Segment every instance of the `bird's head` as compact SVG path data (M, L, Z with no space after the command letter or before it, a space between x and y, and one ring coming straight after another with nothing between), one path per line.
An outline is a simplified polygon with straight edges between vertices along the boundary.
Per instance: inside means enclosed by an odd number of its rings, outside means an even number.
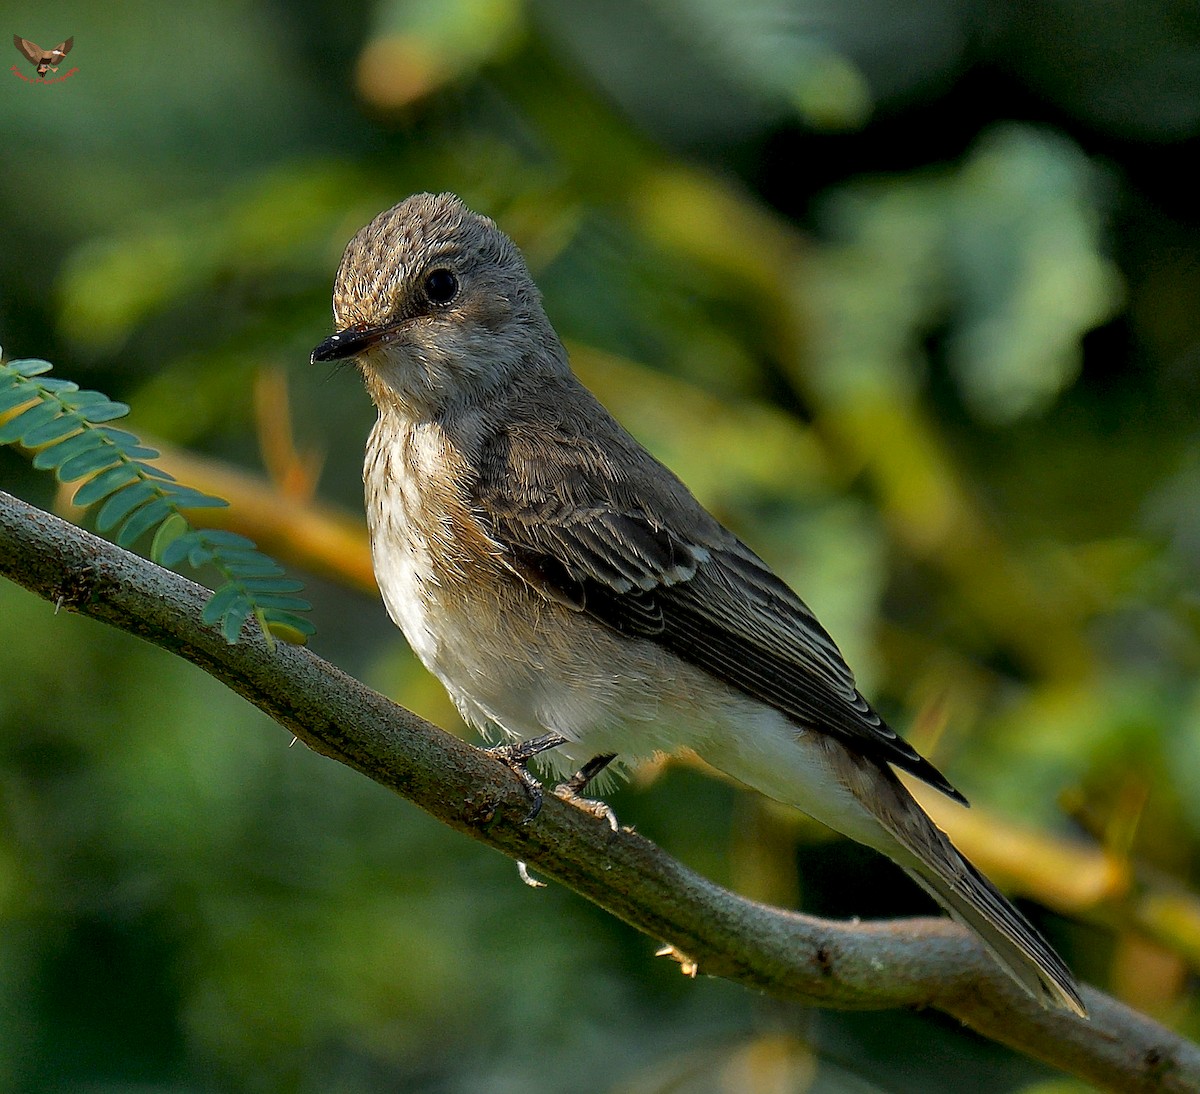
M489 219L474 213L452 194L417 194L382 213L356 234L347 246L335 280L333 306L336 332L313 351L312 362L355 359L377 404L415 415L437 414L457 403L484 400L529 367L555 367L563 352L542 310L540 296L517 246Z

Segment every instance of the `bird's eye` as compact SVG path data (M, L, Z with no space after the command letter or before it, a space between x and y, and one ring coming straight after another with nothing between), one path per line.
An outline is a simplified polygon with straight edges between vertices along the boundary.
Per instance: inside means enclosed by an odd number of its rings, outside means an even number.
M426 275L424 282L424 291L429 301L434 304L443 306L450 303L457 294L459 287L458 278L448 269L435 269Z

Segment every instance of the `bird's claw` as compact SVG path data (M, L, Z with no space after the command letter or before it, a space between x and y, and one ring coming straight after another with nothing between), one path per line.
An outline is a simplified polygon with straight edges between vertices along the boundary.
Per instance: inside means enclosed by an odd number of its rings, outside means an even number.
M556 787L554 792L557 797L607 822L613 832L619 831L619 825L615 813L607 803L584 796L583 792L595 777L615 759L615 753L596 755L582 766L576 774Z
M499 745L486 750L514 772L520 780L530 801L530 811L523 820L527 823L536 818L541 809L543 801L543 788L541 783L528 769L528 763L539 754L566 743L567 738L557 733L548 733L539 737L524 741Z
M519 778L530 800L530 811L523 820L528 823L537 817L542 807L544 794L542 784L528 769L528 762L540 754L566 743L567 738L557 733L548 733L539 737L524 741L496 746L487 751L509 767ZM596 755L581 767L574 776L555 787L554 794L561 799L607 822L614 833L620 829L614 812L605 802L585 797L583 792L595 777L615 759L615 753Z

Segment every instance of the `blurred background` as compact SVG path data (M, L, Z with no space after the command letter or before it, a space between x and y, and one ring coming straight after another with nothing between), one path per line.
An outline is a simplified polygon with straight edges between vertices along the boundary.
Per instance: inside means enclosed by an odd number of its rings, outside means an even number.
M364 564L359 465L373 413L354 371L309 366L309 350L330 332L329 291L343 246L363 222L415 190L452 189L518 239L585 382L810 602L858 671L862 688L974 801L970 812L923 798L963 847L1031 914L1081 976L1193 1037L1200 1032L1200 447L1200 230L1194 170L1200 135L1200 12L1184 0L739 0L500 0L61 2L8 2L0 32L75 48L43 86L15 49L0 74L0 340L8 357L48 357L61 375L133 404L129 426L162 446L167 467L234 502L228 518L307 581L320 654L453 731L467 732L386 619ZM527 889L510 861L453 833L361 777L289 744L288 735L190 665L0 585L0 914L0 1091L804 1092L1074 1092L1083 1088L929 1013L834 1014L783 1006L716 980L688 980L644 938L560 888ZM663 763L609 797L620 818L711 878L760 898L833 916L898 916L934 909L890 864L683 762ZM48 508L66 504L20 453L0 449L0 485Z

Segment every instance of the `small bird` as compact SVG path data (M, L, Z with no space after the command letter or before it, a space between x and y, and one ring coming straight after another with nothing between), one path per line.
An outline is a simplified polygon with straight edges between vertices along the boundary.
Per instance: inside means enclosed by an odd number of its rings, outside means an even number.
M474 213L452 194L417 194L379 215L349 241L336 276L332 302L336 332L313 351L312 362L355 360L379 414L365 451L364 484L374 569L387 610L422 663L443 683L468 724L514 743L508 757L523 761L538 753L560 774L597 771L615 754L624 767L686 747L739 781L888 856L979 938L1004 970L1043 1005L1086 1014L1074 977L1043 937L951 843L904 788L893 768L908 772L964 805L963 796L873 711L832 639L802 600L749 548L705 510L681 481L634 440L575 377L520 251L492 220Z
M47 70L57 72L60 64L73 45L73 35L49 51L44 50L35 43L14 34L14 45L25 57L37 67L37 73L39 77L45 77Z

